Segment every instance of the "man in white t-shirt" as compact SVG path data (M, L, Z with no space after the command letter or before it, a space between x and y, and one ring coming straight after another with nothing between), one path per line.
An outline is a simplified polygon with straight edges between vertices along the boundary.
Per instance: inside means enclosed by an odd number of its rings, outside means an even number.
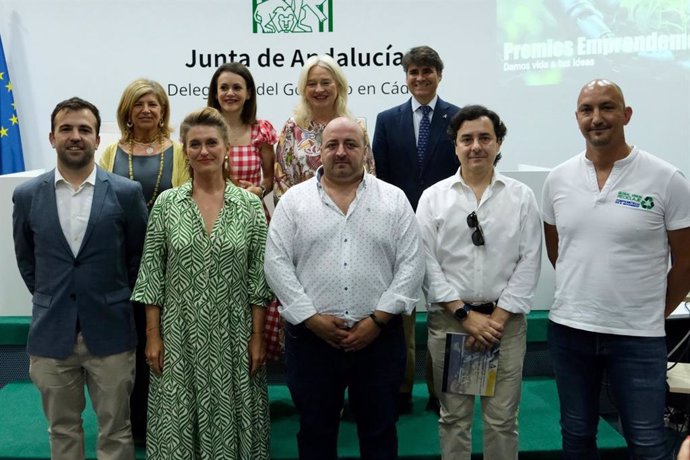
M543 188L543 219L548 256L556 271L555 299L549 315L549 343L560 399L564 459L599 459L596 444L599 394L604 374L608 380L632 457L638 459L668 459L663 417L665 400L666 360L664 319L683 299L690 288L690 184L677 168L625 142L624 128L631 119L632 109L626 106L621 89L609 80L595 80L583 86L578 99L576 117L586 143L585 151L558 166L549 175Z

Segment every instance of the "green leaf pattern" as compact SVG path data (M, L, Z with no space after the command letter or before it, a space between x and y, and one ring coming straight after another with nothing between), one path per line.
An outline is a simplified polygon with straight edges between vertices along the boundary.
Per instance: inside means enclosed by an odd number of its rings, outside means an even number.
M251 331L251 304L264 306L272 296L263 275L264 250L266 235L265 215L260 202L255 196L228 183L225 192L225 203L209 237L205 231L202 217L191 195L192 185L191 180L180 187L163 192L151 211L142 263L132 300L161 306L161 331L164 343L164 367L162 376L151 375L148 416L147 455L148 460L207 460L217 459L260 460L269 458L270 425L265 367L253 378L249 377L248 343Z

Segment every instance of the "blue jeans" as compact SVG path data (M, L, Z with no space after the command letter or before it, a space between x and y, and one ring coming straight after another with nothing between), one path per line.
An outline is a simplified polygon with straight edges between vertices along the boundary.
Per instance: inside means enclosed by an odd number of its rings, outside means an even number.
M300 429L297 436L299 456L300 460L337 460L337 443L340 414L343 407L345 389L348 388L350 406L356 421L362 459L390 460L397 459L396 403L400 385L405 371L406 355L402 323L400 316L395 316L368 347L356 352L348 352L332 347L302 325L286 325L286 355L288 387L300 417Z
M599 459L596 442L599 413L599 399L603 378L606 373L621 421L624 435L628 446L630 458L648 460L670 460L670 453L666 446L666 438L663 418L666 392L666 343L664 337L638 337L597 333L575 329L549 321L548 340L559 394L564 460L579 459Z

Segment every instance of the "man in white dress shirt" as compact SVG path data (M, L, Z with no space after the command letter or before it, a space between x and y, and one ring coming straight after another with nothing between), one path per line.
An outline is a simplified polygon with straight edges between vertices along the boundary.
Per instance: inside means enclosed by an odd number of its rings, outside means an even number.
M447 332L467 333L469 346L480 350L500 344L497 379L494 397L482 397L484 432L484 459L518 459L518 433L517 418L520 399L523 361L526 349L526 315L530 310L540 270L541 248L541 228L539 212L534 193L526 185L498 173L494 168L501 156L500 149L507 130L497 114L481 106L465 106L451 120L449 132L455 140L455 150L461 166L456 174L431 186L422 194L417 211L427 265L424 289L430 304L428 321L429 337L428 343L434 372L434 382L441 405L439 428L443 458L447 460L469 460L471 455L471 434L475 396L441 392Z
M330 122L323 133L321 166L315 177L291 188L281 200L271 221L265 257L265 269L267 280L281 302L281 314L286 320L286 351L289 389L301 418L298 444L300 459L328 460L337 458L338 426L346 388L358 428L362 459L397 459L396 400L405 365L405 353L401 314L409 314L414 307L424 272L424 261L413 211L403 191L364 172L364 133L357 123L347 118L339 118Z

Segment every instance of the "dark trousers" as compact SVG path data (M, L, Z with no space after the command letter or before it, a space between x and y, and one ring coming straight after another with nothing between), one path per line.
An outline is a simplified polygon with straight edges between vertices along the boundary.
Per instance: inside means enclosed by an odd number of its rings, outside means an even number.
M345 389L348 389L350 406L355 417L360 445L361 458L365 460L397 459L396 405L398 392L405 371L405 346L401 317L395 316L372 344L359 352L345 352L330 346L302 325L295 326L288 324L286 328L286 355L288 374L288 386L293 400L300 416L300 429L297 436L300 460L326 460L337 459L337 442L341 411L343 406Z
M549 321L548 339L560 401L564 460L591 460L600 458L596 444L599 410L599 395L605 374L608 379L627 443L630 457L636 460L665 460L671 458L666 446L666 436L664 426L664 413L666 389L666 345L664 337L638 337L589 332L568 327Z
M133 302L135 323L137 332L138 341L135 355L136 361L135 365L136 373L134 386L130 399L130 416L132 431L132 436L136 444L141 444L145 443L146 435L146 427L150 371L146 361L145 351L146 343L146 323L145 308L143 304Z

